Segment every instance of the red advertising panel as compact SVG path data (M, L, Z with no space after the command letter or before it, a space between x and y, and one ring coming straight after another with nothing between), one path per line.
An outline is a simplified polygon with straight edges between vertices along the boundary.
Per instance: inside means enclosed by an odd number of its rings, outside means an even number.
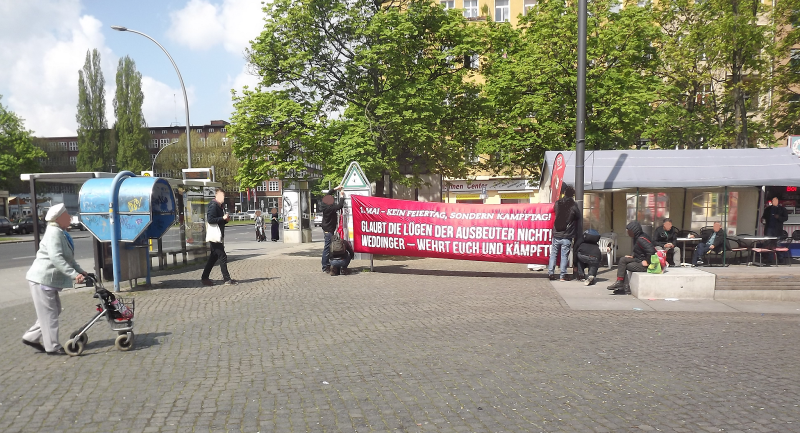
M566 166L564 157L562 153L558 153L553 163L551 181L551 190L550 203L555 203L559 198L561 190L563 178Z
M495 205L430 203L353 195L352 200L354 252L378 254L533 264L547 264L549 259L553 222L553 204L515 204Z

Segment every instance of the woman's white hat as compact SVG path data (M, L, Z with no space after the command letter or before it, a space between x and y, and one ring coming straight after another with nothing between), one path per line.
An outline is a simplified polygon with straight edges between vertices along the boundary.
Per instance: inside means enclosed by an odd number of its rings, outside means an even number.
M47 213L45 219L48 222L53 222L62 214L66 212L66 209L63 203L60 203L56 205L51 207Z

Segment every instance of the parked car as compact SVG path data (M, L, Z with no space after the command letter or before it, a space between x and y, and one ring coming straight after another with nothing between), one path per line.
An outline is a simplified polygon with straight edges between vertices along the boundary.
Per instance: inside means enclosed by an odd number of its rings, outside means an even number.
M5 233L3 234L10 235L12 232L13 223L4 217L0 217L0 233Z
M76 214L71 214L71 218L70 229L78 229L81 231L85 231L86 229L80 220L78 215Z
M256 210L254 209L250 209L252 210L248 210L246 213L248 217L248 219L253 220L255 219Z
M314 219L313 223L314 227L321 227L322 223L323 214L321 213L316 213Z
M18 220L18 221L13 224L12 228L12 232L16 234L27 234L33 232L33 217L29 216ZM38 224L40 233L44 233L46 227L46 223L42 220L40 218Z

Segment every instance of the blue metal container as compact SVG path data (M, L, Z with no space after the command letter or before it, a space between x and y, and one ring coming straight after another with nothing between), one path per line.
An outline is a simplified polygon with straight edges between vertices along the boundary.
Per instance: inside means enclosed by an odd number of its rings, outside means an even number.
M165 179L150 177L130 177L121 181L118 197L119 201L120 241L133 242L141 236L151 239L160 238L175 221L176 204L171 186ZM79 197L81 220L86 228L101 242L111 242L111 225L110 220L113 178L88 179L80 190Z

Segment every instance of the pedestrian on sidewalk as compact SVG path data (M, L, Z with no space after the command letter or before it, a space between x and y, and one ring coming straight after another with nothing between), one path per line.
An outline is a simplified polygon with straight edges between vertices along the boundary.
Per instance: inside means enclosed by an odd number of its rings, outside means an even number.
M613 284L607 287L608 290L614 290L613 295L630 295L631 292L627 275L627 271L636 272L646 272L653 255L656 254L655 246L651 240L643 231L641 225L637 221L633 221L626 226L627 234L633 238L633 255L628 255L621 257L618 263L617 276L617 281Z
M229 222L230 218L229 214L222 209L225 198L225 191L221 188L216 188L215 193L215 197L209 204L207 209L206 220L208 224L216 224L219 228L221 235L220 242L209 242L210 248L210 254L206 265L201 277L202 284L208 286L213 286L214 282L210 278L210 273L217 261L219 261L221 270L225 285L235 285L239 283L236 280L232 279L228 271L227 264L227 256L224 247L224 237L225 225Z
M322 272L330 273L330 247L332 237L338 226L338 213L344 206L345 201L344 196L340 197L338 201L334 199L334 195L343 189L342 184L330 190L327 195L323 197L321 209L322 209L323 217L321 226L324 233L324 246L322 256Z
M277 208L273 208L271 212L271 240L276 243L279 239L279 226L280 222Z
M87 273L79 266L74 257L74 243L67 231L70 225L71 217L63 204L58 204L50 208L46 215L47 228L42 238L34 261L26 276L30 288L37 317L36 323L21 337L23 343L49 355L65 355L64 350L58 342L59 318L61 307L59 292L64 288L73 287L72 280L82 284Z
M260 210L256 210L255 215L255 219L254 221L256 238L257 242L266 241L264 216L263 218L262 213Z
M554 208L555 212L554 219L554 226L548 272L550 280L556 279L554 272L556 261L560 250L560 270L559 281L566 281L566 272L573 239L577 235L582 216L574 199L575 195L575 189L570 185L564 184L563 187L564 196L555 203Z

